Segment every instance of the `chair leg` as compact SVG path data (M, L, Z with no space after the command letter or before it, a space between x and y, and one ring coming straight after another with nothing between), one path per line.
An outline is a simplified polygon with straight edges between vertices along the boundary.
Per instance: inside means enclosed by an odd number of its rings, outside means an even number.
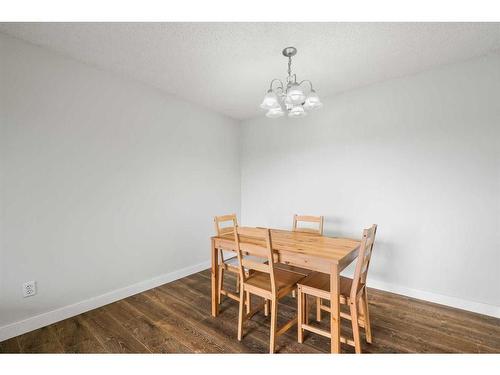
M271 318L270 339L270 354L273 354L275 351L276 339L277 317L277 300L273 299L271 302Z
M219 272L218 289L218 304L222 303L221 302L221 297L222 297L221 293L223 285L224 273L224 269L223 267L219 267Z
M310 306L307 293L306 295L305 293L303 296L303 306L304 316L304 320L303 320L305 324L309 324L309 320Z
M369 313L368 308L368 304L367 291L365 287L363 295L361 298L361 303L363 307L363 312L365 323L365 330L366 340L368 343L372 343L371 327Z
M353 335L355 346L355 351L357 354L361 354L360 336L358 318L359 320L358 310L356 304L356 302L351 302L350 306L350 310L352 326Z
M238 317L238 341L241 341L242 339L243 318L244 313L245 301L245 294L242 286L240 289L239 314Z
M304 306L303 302L303 298L307 298L303 294L301 289L299 286L297 293L297 303L298 317L297 321L298 335L298 343L303 343L303 331L302 327L304 316L304 312L303 310Z
M251 295L247 290L246 295L246 313L249 314L251 310Z
M321 308L321 299L320 297L316 297L316 319L319 323L320 322L322 317L320 316L322 315Z

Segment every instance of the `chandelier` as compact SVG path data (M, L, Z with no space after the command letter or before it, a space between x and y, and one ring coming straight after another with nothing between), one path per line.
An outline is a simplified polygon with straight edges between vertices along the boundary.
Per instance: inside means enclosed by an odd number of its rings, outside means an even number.
M313 88L311 81L307 80L297 81L296 74L291 74L291 58L297 53L297 49L293 47L287 47L282 52L283 56L288 57L288 74L285 85L280 79L273 79L260 107L267 110L266 116L270 118L277 118L283 116L287 112L289 117L295 118L304 117L307 113L307 111L321 108L323 105ZM304 83L309 85L309 90L306 95L302 87Z

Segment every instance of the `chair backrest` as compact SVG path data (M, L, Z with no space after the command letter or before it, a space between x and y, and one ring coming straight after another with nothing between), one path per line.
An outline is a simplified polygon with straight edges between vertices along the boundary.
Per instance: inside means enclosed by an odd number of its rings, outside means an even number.
M365 287L368 270L374 244L377 229L377 225L373 224L370 228L363 231L363 235L360 247L351 289L350 297L353 301L357 298L357 294Z
M238 225L237 220L237 218L235 214L228 214L230 215L216 216L214 218L214 222L217 236L221 236L227 234L233 234L234 232L234 228ZM221 226L221 224L225 223L229 223L227 222L231 222L231 226Z
M241 227L237 226L235 232L235 239L241 279L245 283L247 279L245 268L249 270L254 270L270 274L272 293L277 292L275 280L274 269L275 258L272 249L270 230L266 228L261 228ZM249 257L249 256L261 258L267 261L266 263L257 262Z
M317 216L299 215L295 214L293 220L293 231L309 233L315 233L323 236L323 223L324 219L323 216ZM298 224L300 222L315 223L319 224L317 229L313 228L299 227Z

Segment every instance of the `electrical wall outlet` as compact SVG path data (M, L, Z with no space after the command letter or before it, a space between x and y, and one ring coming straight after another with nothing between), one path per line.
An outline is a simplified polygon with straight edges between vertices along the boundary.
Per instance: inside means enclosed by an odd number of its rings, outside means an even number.
M36 287L36 281L31 281L24 283L23 286L22 285L23 297L28 297L36 295L37 292Z

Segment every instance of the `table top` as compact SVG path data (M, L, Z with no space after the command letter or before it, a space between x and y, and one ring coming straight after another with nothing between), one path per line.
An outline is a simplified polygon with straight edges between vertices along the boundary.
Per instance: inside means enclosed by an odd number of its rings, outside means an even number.
M359 248L360 241L354 239L333 237L321 236L315 234L276 229L270 229L271 235L272 249L278 252L291 252L299 254L337 261L341 260ZM225 243L234 242L234 234L228 234L211 238L223 240ZM255 239L248 238L243 241L263 245L264 244Z

